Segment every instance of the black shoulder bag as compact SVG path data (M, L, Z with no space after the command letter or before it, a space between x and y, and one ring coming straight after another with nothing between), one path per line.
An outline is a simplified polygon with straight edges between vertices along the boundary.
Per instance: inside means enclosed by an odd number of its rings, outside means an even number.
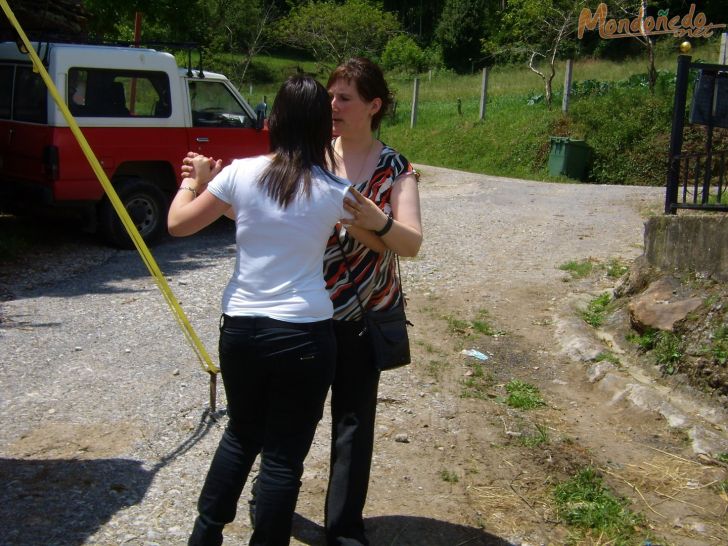
M355 289L356 298L360 308L365 327L359 335L362 336L368 334L373 351L375 367L380 371L401 367L411 362L407 325L413 325L407 320L404 307L404 294L402 290L401 275L399 268L399 259L397 255L397 274L399 282L400 301L398 305L390 309L378 311L366 310L359 295L359 288L355 281L341 243L337 236L337 241L349 278Z

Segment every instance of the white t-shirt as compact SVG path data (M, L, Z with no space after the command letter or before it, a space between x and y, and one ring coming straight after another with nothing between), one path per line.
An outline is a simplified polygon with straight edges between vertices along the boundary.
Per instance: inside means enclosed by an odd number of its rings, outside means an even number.
M208 190L217 198L231 205L235 213L237 256L234 273L223 294L222 312L231 316L265 316L289 322L311 322L332 318L333 306L325 287L323 275L323 256L329 235L338 220L347 216L343 208L343 200L350 183L322 169L313 170L311 196L299 195L284 209L274 201L258 183L258 178L271 161L266 155L234 161L220 172L208 185Z

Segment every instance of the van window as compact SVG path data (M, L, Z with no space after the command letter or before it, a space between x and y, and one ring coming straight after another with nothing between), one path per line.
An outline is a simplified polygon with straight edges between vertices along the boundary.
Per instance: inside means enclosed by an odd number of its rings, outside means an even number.
M11 110L12 92L14 67L10 65L0 65L0 119L10 119Z
M78 67L69 69L68 79L67 102L72 113L79 117L138 117L165 118L171 116L170 91L169 81L165 72L148 71L114 70L83 68Z
M192 112L193 127L242 127L251 128L255 127L255 122L227 87L221 82L196 80L189 82L190 99Z
M39 74L34 73L31 66L16 66L14 101L12 107L12 119L19 121L23 121L37 123L47 123L47 93L46 86Z

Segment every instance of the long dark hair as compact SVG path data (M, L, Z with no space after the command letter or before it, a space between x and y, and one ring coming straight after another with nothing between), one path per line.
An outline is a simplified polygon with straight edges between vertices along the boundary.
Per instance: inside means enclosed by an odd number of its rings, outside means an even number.
M288 78L281 86L274 101L269 120L269 130L271 150L276 156L262 174L258 182L260 186L265 188L269 196L285 208L300 192L307 197L311 196L312 173L314 167L326 168L328 158L330 164L334 164L334 154L332 144L331 100L326 89L312 77L303 75L295 75Z
M369 59L365 57L353 57L336 67L328 79L327 88L331 87L337 80L343 80L354 83L359 94L364 100L370 102L378 97L382 102L381 109L371 118L371 131L377 130L383 117L389 109L393 101L393 97L389 89L381 68Z

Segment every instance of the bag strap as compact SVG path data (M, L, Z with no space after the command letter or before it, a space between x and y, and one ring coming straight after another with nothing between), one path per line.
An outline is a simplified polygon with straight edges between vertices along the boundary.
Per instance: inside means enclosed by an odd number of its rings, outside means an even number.
M359 292L359 287L356 282L347 259L337 229L336 238L337 244L344 263L346 267L349 279L355 289L356 298L362 314L362 318L364 318L366 314L366 310L361 299ZM397 265L396 275L398 280L398 288L403 307L405 306L405 298L402 283L399 256L395 252L395 256ZM366 325L363 331L358 335L363 335L366 330Z
M348 277L355 289L356 298L362 314L363 319L366 311L363 305L359 292L359 288L355 280L348 261L345 254L342 244L340 240L338 231L337 229L336 239L342 259L346 267ZM366 331L366 327L360 334L361 335Z

